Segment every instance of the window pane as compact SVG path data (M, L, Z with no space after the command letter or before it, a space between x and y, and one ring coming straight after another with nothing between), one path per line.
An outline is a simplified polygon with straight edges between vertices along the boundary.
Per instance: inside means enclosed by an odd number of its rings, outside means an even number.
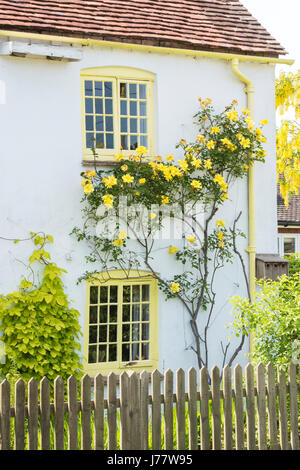
M106 342L107 342L107 327L106 325L104 326L100 326L99 329L99 342L103 343Z
M145 340L149 340L149 323L145 323L147 324L142 324L142 338L140 339Z
M95 113L98 114L103 114L103 100L101 99L95 99Z
M98 307L96 306L91 306L90 309L89 322L90 324L97 323L97 311Z
M130 320L130 305L123 305L123 322L129 322Z
M96 343L97 341L97 326L90 326L89 329L89 341L90 345L92 343Z
M142 101L139 103L140 107L140 116L146 116L147 114L147 105L146 101Z
M122 361L127 362L129 361L129 344L124 344L126 345L122 345Z
M110 301L111 303L119 301L118 300L118 286L111 286L110 289Z
M105 99L105 114L112 115L113 113L113 103L112 99Z
M114 135L112 134L106 134L106 148L109 149L113 149L114 147Z
M98 134L97 132L96 137L96 147L99 148L104 148L104 134Z
M140 304L133 304L132 307L132 321L140 321Z
M142 307L142 321L149 321L149 304L143 304Z
M126 117L127 113L127 101L121 100L121 115L125 115Z
M126 98L127 96L127 84L125 83L121 83L120 86L120 97L122 98Z
M112 362L117 360L117 345L115 344L111 344L113 345L109 345L109 361Z
M136 133L138 132L137 127L137 120L136 118L132 119L131 117L130 122L130 132L132 133Z
M140 359L139 348L139 343L135 344L132 344L132 359L133 361L138 360Z
M100 306L100 323L106 323L108 322L107 315L107 306Z
M145 147L148 148L148 138L145 136L141 136L140 139L140 145Z
M139 99L146 99L146 85L141 85L140 83L139 88Z
M149 301L149 285L143 285L142 288L142 301Z
M295 253L295 238L284 238L284 254L288 254Z
M100 289L100 302L103 303L107 303L108 301L108 287L106 286L101 286Z
M140 300L140 285L133 285L132 288L132 301L135 302L139 302Z
M95 96L102 96L103 92L102 87L102 82L97 82L96 80L95 85Z
M140 119L140 133L145 134L147 133L147 119Z
M88 148L92 148L94 145L94 134L92 133L86 133L86 147Z
M121 118L121 132L127 132L128 130L127 118Z
M104 85L105 93L105 97L112 97L112 82L105 82Z
M136 135L131 135L130 138L130 148L131 150L135 150L138 146L138 136Z
M97 347L96 345L94 346L90 346L89 349L89 353L88 362L91 363L96 363L97 359L96 357L97 353Z
M137 85L135 84L130 84L129 87L130 98L133 99L137 99Z
M111 117L107 117L105 118L106 122L106 132L113 132L113 118Z
M85 96L93 96L93 82L91 81L85 81Z
M86 116L86 130L89 131L93 131L94 129L94 117L92 116Z
M137 102L135 101L130 101L130 115L133 116L137 116Z
M137 323L132 325L132 341L139 341L140 337L140 335L139 331L140 327L139 323Z
M130 302L130 286L123 286L123 302Z
M126 135L121 135L121 149L126 150L128 150L128 136Z
M117 341L117 325L110 325L109 330L109 342L113 342ZM149 338L144 338L147 339Z
M93 106L93 99L89 98L86 98L85 101L85 113L88 114L93 114L94 111L92 110L94 109Z
M106 349L107 349L106 345L99 345L99 357L98 362L106 362L107 360L107 354Z
M104 120L103 116L96 116L96 130L99 131L104 131Z
M110 308L110 323L117 323L117 305L111 305Z
M122 341L125 342L129 342L130 340L130 325L128 324L123 324L122 329Z
M90 304L97 304L98 302L98 286L91 286L90 289Z
M149 359L149 343L142 343L142 348L141 355L143 360L145 360Z

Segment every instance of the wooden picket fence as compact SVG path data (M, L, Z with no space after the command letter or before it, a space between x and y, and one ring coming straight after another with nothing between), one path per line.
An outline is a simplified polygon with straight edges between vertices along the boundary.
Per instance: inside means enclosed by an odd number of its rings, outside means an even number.
M233 371L227 365L222 372L215 366L210 373L203 367L199 373L192 367L186 375L181 368L174 374L170 369L163 375L157 370L152 373L123 372L119 377L112 373L106 378L99 374L94 380L85 375L79 384L73 375L68 379L66 388L60 376L54 382L53 404L50 398L52 393L49 380L45 378L39 383L32 378L27 385L20 379L13 390L6 379L0 384L1 449L32 450L47 449L146 450L165 450L253 449L299 449L298 395L300 391L298 366L291 363L288 374L281 370L276 370L271 363L265 368L261 363L256 369L248 363L244 376L241 366L236 366Z

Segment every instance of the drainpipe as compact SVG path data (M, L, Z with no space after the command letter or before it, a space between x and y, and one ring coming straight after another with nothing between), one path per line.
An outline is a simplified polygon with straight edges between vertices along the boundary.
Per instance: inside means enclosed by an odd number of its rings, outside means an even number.
M249 236L248 234L249 245L246 250L249 255L249 282L251 303L254 303L255 299L255 282L256 250L255 221L255 165L254 162L249 166L248 177L248 228ZM251 116L254 120L254 96L255 90L252 81L239 70L239 58L235 58L231 61L233 73L246 85L244 90L247 95L247 106ZM250 357L252 357L253 345L253 335L250 335Z

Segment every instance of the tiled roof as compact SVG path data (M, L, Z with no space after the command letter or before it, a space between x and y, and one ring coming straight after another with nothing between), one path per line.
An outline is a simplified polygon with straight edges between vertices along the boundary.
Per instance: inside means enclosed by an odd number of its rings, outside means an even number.
M285 207L284 202L278 190L277 199L277 216L279 225L287 224L292 225L300 225L300 193L298 196L294 195L290 198L289 205L288 209Z
M112 41L147 44L166 47L175 47L268 56L276 56L286 53L284 49L248 11L239 0L39 0L0 0L0 28L9 30L89 38Z

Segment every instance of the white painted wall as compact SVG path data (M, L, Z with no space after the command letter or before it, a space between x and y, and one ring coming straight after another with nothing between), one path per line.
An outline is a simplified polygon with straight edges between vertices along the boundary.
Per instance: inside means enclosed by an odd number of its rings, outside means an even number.
M238 100L241 107L247 104L243 85L232 73L230 65L227 61L96 47L83 49L83 61L72 63L10 57L0 58L0 79L1 89L0 112L0 150L1 172L0 203L0 236L21 238L26 237L29 231L43 231L54 236L55 244L52 250L53 260L69 271L64 279L70 298L74 300L74 306L80 310L82 325L85 303L85 285L76 285L77 278L86 270L85 259L87 252L83 244L78 244L69 234L73 227L81 222L80 202L82 191L80 183L81 159L80 70L84 68L109 65L136 67L156 73L155 92L156 151L160 155L173 152L179 156L174 144L181 138L192 139L198 131L191 123L198 106L197 97L211 97L215 106L221 110L234 99ZM266 165L258 164L256 170L256 223L257 251L261 253L277 253L275 151L274 68L269 65L242 63L240 69L254 81L256 94L255 105L255 120L269 119L270 123L266 128L268 157ZM159 317L159 353L160 371L196 365L194 353L188 349L192 341L187 315L176 301L165 302L160 294ZM228 265L217 277L218 294L215 318L209 333L210 343L210 366L216 363L221 365L220 339L225 343L230 333L224 326L231 320L228 298L233 295L247 295L239 263L235 261L232 265ZM31 242L26 242L16 245L0 240L0 293L7 293L16 288L25 268L17 260L25 260L32 250ZM230 191L230 197L217 217L231 224L239 212L243 211L240 227L247 234L247 182L237 183ZM158 269L164 274L168 272L169 258L160 256ZM246 360L243 353L239 355L239 362L244 364ZM243 252L247 242L243 240L240 247Z

